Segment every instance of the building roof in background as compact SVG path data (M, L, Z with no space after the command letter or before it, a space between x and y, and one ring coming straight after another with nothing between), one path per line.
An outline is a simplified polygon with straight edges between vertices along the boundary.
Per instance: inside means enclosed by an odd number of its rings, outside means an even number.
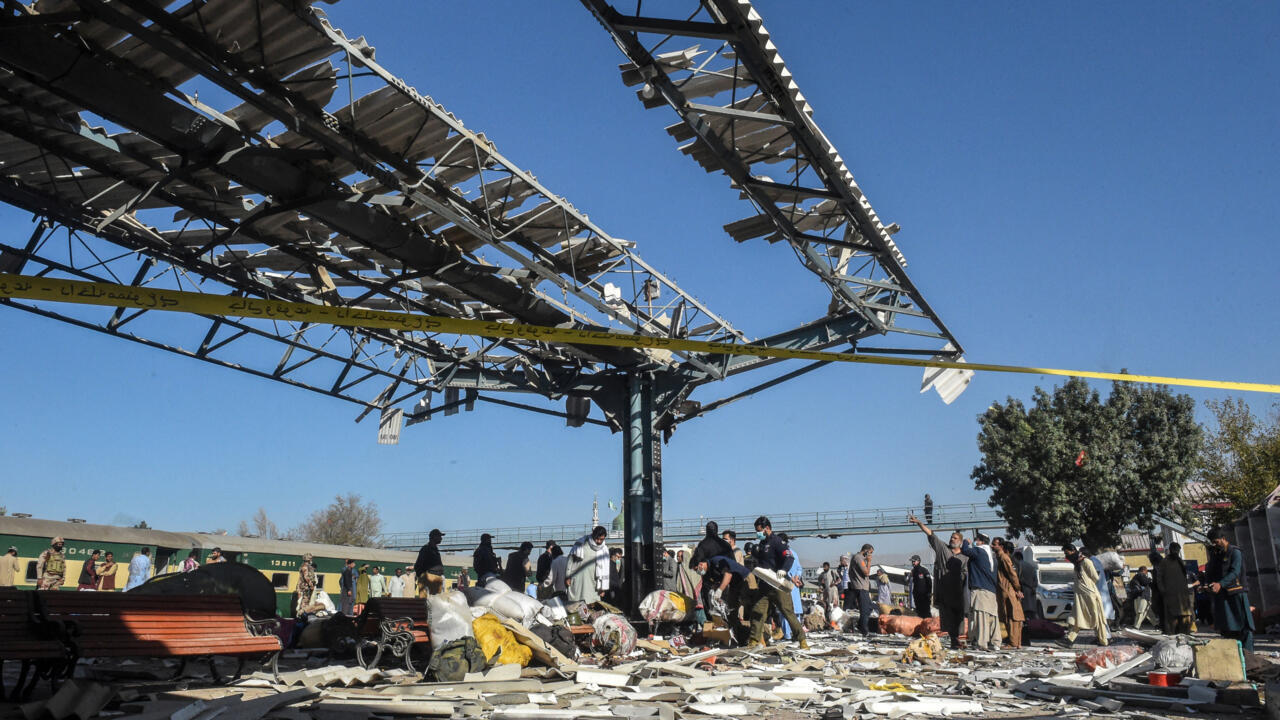
M1199 510L1232 508L1232 503L1220 494L1212 486L1200 481L1191 481L1186 484L1183 494L1184 498L1189 502L1193 509Z

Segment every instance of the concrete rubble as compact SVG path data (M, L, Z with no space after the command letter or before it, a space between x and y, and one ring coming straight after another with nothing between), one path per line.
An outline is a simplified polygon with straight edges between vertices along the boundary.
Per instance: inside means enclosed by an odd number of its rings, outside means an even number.
M257 671L227 685L215 685L205 677L157 680L173 667L161 661L136 661L124 667L82 662L76 679L64 682L55 694L26 704L6 706L4 717L78 719L128 717L174 720L354 720L362 718L456 717L516 720L736 718L816 718L820 720L923 717L1043 718L1105 716L1138 720L1169 717L1262 717L1260 690L1269 681L1274 693L1280 676L1280 661L1261 653L1249 654L1251 683L1229 682L1186 677L1170 688L1149 684L1147 673L1156 668L1149 646L1121 665L1082 672L1075 661L1082 651L1040 646L994 652L943 651L936 660L903 660L912 638L876 635L871 642L851 641L851 635L812 633L808 651L787 642L762 650L669 648L661 640L645 641L629 656L611 658L584 652L578 661L498 666L455 682L428 682L404 669L367 670L327 658L325 651L287 653L278 676Z

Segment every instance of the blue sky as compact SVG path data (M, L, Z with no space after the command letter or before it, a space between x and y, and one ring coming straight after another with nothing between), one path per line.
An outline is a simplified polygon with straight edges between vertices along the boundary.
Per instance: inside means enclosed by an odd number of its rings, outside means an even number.
M898 239L916 283L976 361L1278 383L1280 244L1280 7L1272 3L879 4L759 2L765 22L824 129L885 221L902 224ZM0 431L5 470L0 505L39 516L109 522L136 518L171 529L231 528L262 505L281 526L291 526L338 493L357 492L378 503L388 531L573 522L588 519L592 494L619 499L621 440L602 428L568 429L555 419L490 406L406 429L398 447L378 446L373 421L355 425L355 406L0 308L0 365L9 409ZM576 3L438 3L349 1L322 8L351 36L366 35L383 64L441 103L615 236L636 242L641 255L751 336L767 335L819 317L827 305L820 286L783 246L730 241L720 226L751 214L722 176L705 174L664 132L670 110L644 110L616 75L621 55L592 17ZM977 460L975 417L991 403L1061 381L1047 377L981 374L951 407L918 392L919 370L843 366L824 369L680 427L664 453L665 507L670 518L908 505L930 491L938 502L982 502L967 475ZM0 216L9 243L27 237L28 218L4 208ZM705 402L742 387L723 384L697 396ZM1254 394L1246 398L1259 411L1275 398ZM835 555L833 542L801 551ZM1188 389L1198 402L1222 394Z

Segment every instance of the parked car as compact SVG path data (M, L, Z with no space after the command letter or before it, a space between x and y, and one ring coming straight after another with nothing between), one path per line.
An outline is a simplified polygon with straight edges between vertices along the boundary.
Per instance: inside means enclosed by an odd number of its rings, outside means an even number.
M1037 564L1038 574L1037 601L1041 616L1049 620L1063 620L1069 616L1073 607L1075 574L1074 565L1066 562L1041 562Z

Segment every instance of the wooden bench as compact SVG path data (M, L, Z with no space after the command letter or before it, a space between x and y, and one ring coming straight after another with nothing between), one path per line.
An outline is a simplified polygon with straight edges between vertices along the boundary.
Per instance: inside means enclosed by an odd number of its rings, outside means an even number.
M235 677L239 677L247 656L263 656L262 663L277 675L281 643L275 632L280 622L275 618L258 621L247 619L238 595L157 595L130 593L85 592L39 592L37 600L41 614L45 619L63 623L67 628L73 658L122 657L174 657L184 660L175 677L181 675L189 658L207 658L214 681L221 680L213 661L214 656L231 656L239 659Z
M419 672L413 665L412 652L415 645L430 642L427 618L426 600L421 598L402 598L380 597L369 599L355 623L357 635L362 639L356 644L356 656L362 667L373 668L377 666L384 652L389 652L394 656L403 659L406 667L410 672ZM366 661L366 651L374 651L372 659Z
M52 681L63 675L73 659L66 642L65 629L57 623L48 621L41 617L32 591L2 590L0 594L0 700L5 697L3 681L3 662L7 660L22 661L21 671L11 695L15 701L29 694L39 678L47 677ZM35 670L27 687L23 688L28 673L34 666Z

